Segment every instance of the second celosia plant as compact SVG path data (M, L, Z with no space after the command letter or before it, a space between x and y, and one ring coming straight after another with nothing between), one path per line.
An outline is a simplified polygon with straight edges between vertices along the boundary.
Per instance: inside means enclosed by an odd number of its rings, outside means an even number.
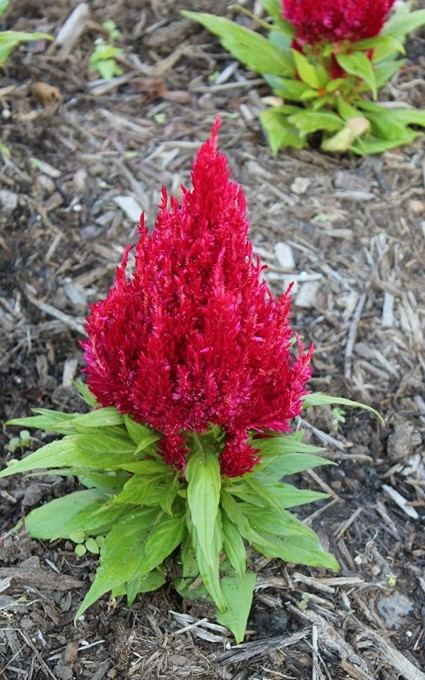
M191 190L184 189L181 204L164 192L155 230L149 233L141 219L133 273L128 273L129 246L108 295L92 307L86 325L88 338L84 343L88 386L79 384L80 393L93 410L83 415L35 409L36 416L10 421L15 425L32 427L63 436L3 470L0 476L45 469L56 475L75 476L83 488L32 511L24 522L31 536L42 539L66 538L76 543L76 554L100 553L100 564L93 582L78 611L77 617L108 591L115 597L125 594L130 605L138 594L159 588L167 579L163 561L178 550L174 581L177 589L186 598L208 598L217 606L217 619L232 630L237 641L243 640L256 581L248 545L263 555L289 562L337 570L337 560L322 549L317 535L287 509L327 496L280 482L283 477L329 462L315 454L321 450L303 443L301 432L290 432L302 408L329 402L359 405L343 399L307 394L312 348L306 350L289 323L290 299L288 291L276 299L262 277L262 266L247 237L248 225L244 193L230 178L226 158L217 151L218 121L209 140L201 147L193 166Z
M377 103L378 92L406 63L398 57L403 54L407 34L425 23L425 10L410 11L408 2L394 10L395 0L260 0L270 21L264 21L242 8L267 34L263 35L225 18L198 12L182 12L185 16L200 23L219 37L224 47L249 68L262 75L276 96L264 99L273 105L260 113L260 119L274 153L285 147L304 148L312 141L319 142L323 150L331 152L351 151L361 155L380 153L388 149L412 142L420 133L417 128L425 126L425 113L396 101Z

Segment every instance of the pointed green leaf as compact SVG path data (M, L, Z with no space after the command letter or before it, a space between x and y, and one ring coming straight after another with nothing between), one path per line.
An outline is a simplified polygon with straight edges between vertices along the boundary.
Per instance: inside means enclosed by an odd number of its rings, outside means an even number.
M96 399L96 398L89 388L87 384L84 383L80 380L76 380L73 384L83 401L91 407L96 408L100 406Z
M124 486L120 494L117 495L113 501L117 504L128 504L152 506L159 506L161 496L164 492L164 485L172 473L168 471L167 475L162 474L145 476L137 475L132 476Z
M316 89L320 88L321 84L319 76L317 71L315 67L308 60L306 56L296 49L292 49L292 53L296 67L296 71L301 80L312 88Z
M97 427L106 427L120 425L123 423L123 416L119 413L115 407L106 407L104 408L100 408L89 413L76 416L73 421L73 425L78 425L86 428Z
M159 439L159 434L155 433L152 429L145 425L136 422L133 417L128 415L124 415L124 421L129 435L133 442L137 445L154 435Z
M359 41L350 46L354 51L373 50L373 62L378 62L400 53L404 55L405 51L402 42L393 36L381 34L381 35Z
M193 545L195 550L196 559L199 571L202 581L210 596L219 610L222 611L226 608L226 603L221 589L220 580L220 557L223 541L222 532L220 524L220 514L218 516L214 526L214 531L209 549L208 561L200 543L196 532L189 522L188 526L191 532Z
M246 552L243 540L242 539L240 533L236 527L228 518L226 514L223 514L222 520L223 526L223 545L224 551L232 567L239 576L243 576L246 570Z
M274 537L272 534L264 534L264 538L268 543L273 542L273 547L271 550L268 545L261 543L255 543L254 546L256 550L267 557L274 558L279 558L286 562L297 564L301 564L314 567L323 567L331 570L335 572L339 571L339 565L337 561L333 556L322 549L316 540L306 536L289 536L282 539Z
M186 477L188 482L187 493L187 499L192 523L196 532L197 540L207 562L213 564L215 559L213 547L213 538L217 521L221 482L220 465L216 455L203 450L199 447L189 458L186 467Z
M303 135L307 135L317 131L337 131L343 127L343 122L340 117L333 113L317 112L305 110L292 115L288 119L289 123L299 129L300 133Z
M291 100L298 101L305 91L309 89L307 85L299 80L287 78L280 78L276 76L266 75L264 78L275 94L280 97Z
M139 593L145 593L154 591L159 589L166 581L164 574L156 568L144 576L140 577L138 574L130 581L126 585L125 589L127 597L128 606L131 607Z
M67 467L81 467L111 469L119 467L122 463L134 461L134 444L128 439L119 435L94 433L68 436L63 439L48 444L20 461L12 464L0 472L0 477L5 477L13 474L25 472L36 469L41 469Z
M318 501L327 499L329 495L325 493L304 489L299 489L292 485L281 483L271 487L270 492L283 509L287 509Z
M328 395L324 393L317 392L307 395L303 400L303 408L309 408L314 406L335 405L340 405L355 408L360 408L372 413L384 426L385 422L379 412L371 407L356 401L353 401L345 398Z
M380 154L387 150L399 147L400 146L411 143L416 137L420 136L420 133L411 132L411 134L405 134L402 138L390 140L386 140L371 136L358 139L352 146L351 150L359 155L364 156L374 154Z
M405 65L406 61L404 60L398 60L394 61L381 62L375 65L374 68L377 86L379 88L381 87L391 79L393 75L399 71L401 67Z
M182 15L199 23L216 35L225 49L254 72L287 76L294 74L294 69L290 59L277 49L264 37L234 22L222 17L215 16L211 14L188 11L183 11Z
M35 428L51 433L66 434L70 434L74 433L74 429L72 423L77 414L72 414L40 408L31 410L38 415L22 418L13 419L7 422L6 425Z
M272 18L276 28L277 28L282 32L289 38L292 38L294 34L294 29L292 25L287 21L283 19L282 12L282 8L280 0L260 0L267 14Z
M80 510L72 516L64 519L63 523L49 538L53 540L60 538L71 538L71 534L78 532L82 532L86 535L91 535L95 536L106 533L125 515L131 513L131 508L120 506L108 506L103 500L95 502Z
M337 54L336 57L338 63L346 72L363 80L372 92L375 98L377 94L377 87L374 69L372 64L366 55L361 52L357 52L350 54Z
M274 434L270 436L262 438L256 438L251 440L251 444L254 448L259 449L263 459L261 466L267 465L269 458L286 454L295 453L304 453L313 454L322 452L326 449L314 445L308 444L303 441L303 431L287 434ZM254 470L254 474L257 467Z
M149 534L144 549L144 557L139 568L141 574L144 575L160 565L182 542L185 526L185 519L183 514L176 517L168 517L161 519Z
M260 121L268 139L269 144L273 154L277 154L279 150L285 147L302 148L305 146L305 141L300 135L296 127L289 124L287 116L281 111L281 107L271 108L265 110L260 113Z
M100 564L93 582L78 610L75 618L77 619L97 600L105 593L129 581L137 574L144 557L144 549L147 533L158 516L158 508L136 510L116 523L106 538L101 553Z
M170 474L172 470L165 462L151 458L145 458L135 462L124 463L126 471L131 472L136 475L146 476L153 475Z
M168 514L172 515L173 504L177 496L177 494L181 486L179 479L178 474L176 474L170 478L163 488L163 490L159 500L160 505L163 511Z
M409 125L415 125L425 127L425 110L421 110L406 108L402 108L398 109L390 109L389 111L391 115L395 120L403 123Z
M266 509L261 509L247 503L240 503L241 510L249 521L251 528L255 530L258 534L273 534L280 537L297 536L306 536L317 541L318 538L314 531L289 512L283 509L278 512L274 510ZM250 543L253 543L251 535Z
M397 12L388 20L383 29L382 34L387 35L387 34L392 35L399 39L401 39L412 31L425 25L425 9L421 9L413 12Z
M222 589L227 605L227 609L217 615L218 622L230 629L234 636L237 644L243 641L245 635L248 618L251 607L256 581L256 574L252 572L248 572L240 576L227 576L222 579Z
M100 492L109 496L118 494L130 476L124 471L119 470L112 472L99 472L89 471L83 474L79 471L75 470L71 473L78 475L79 482L84 486L88 488L95 488Z
M84 490L72 493L60 498L55 499L36 509L30 512L25 520L25 525L28 532L31 537L41 539L53 539L61 535L62 526L70 522L72 518L87 507L92 505L96 501L101 501L104 497L95 490Z

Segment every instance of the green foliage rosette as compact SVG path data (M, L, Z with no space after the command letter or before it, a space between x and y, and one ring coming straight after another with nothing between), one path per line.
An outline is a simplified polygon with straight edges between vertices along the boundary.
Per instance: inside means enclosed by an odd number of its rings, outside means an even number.
M362 0L357 3L347 3L343 0L316 2L307 0L261 0L268 20L259 19L243 8L233 6L251 17L265 34L260 34L226 18L192 11L183 11L184 16L201 24L219 38L224 48L251 70L262 75L276 97L275 105L260 112L260 120L274 154L284 147L306 148L313 139L319 138L322 150L330 152L353 152L359 155L378 154L392 148L411 143L421 134L420 128L425 126L425 111L412 108L401 102L378 102L379 92L405 64L405 41L409 33L425 24L425 10L411 10L410 3L402 3L388 15L393 2L386 0Z

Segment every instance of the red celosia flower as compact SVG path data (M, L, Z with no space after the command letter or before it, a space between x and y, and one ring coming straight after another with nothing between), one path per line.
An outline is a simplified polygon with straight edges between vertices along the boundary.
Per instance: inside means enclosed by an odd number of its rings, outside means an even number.
M289 430L289 420L299 414L306 383L310 376L311 350L305 351L299 341L298 355L293 359L290 349L294 333L288 322L289 291L276 300L261 276L262 267L247 238L248 224L245 199L242 189L230 180L226 157L217 152L216 145L220 121L216 120L210 139L199 150L192 172L193 190L184 189L181 205L172 197L169 206L165 188L155 230L148 234L142 216L134 272L127 278L126 271L129 247L117 271L115 283L105 299L92 306L87 322L88 339L84 344L89 386L102 405L111 405L156 429L164 435L161 446L163 457L170 464L183 469L187 450L184 435L192 431L203 433L210 424L220 425L226 434L221 459L222 474L236 477L252 469L258 459L257 451L247 444L248 431Z
M336 42L344 40L354 41L359 40L377 35L382 28L389 11L396 0L283 0L283 16L294 25L297 40L311 45L323 41Z

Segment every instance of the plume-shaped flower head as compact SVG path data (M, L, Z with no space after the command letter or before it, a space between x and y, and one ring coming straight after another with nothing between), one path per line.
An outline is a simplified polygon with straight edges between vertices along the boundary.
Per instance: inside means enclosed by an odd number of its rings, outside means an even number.
M355 41L375 36L379 33L395 0L283 0L283 16L295 26L297 40L311 45L321 41L338 42L344 40Z
M310 376L311 350L305 351L300 340L297 353L293 351L294 332L288 321L290 304L289 291L276 299L262 278L262 266L247 237L248 225L245 196L239 185L229 180L230 171L225 156L217 151L217 138L220 121L216 120L210 138L199 150L192 171L192 189L184 189L181 202L168 197L164 188L155 229L149 234L141 217L133 274L127 276L128 247L117 271L114 285L104 299L92 306L87 322L88 340L83 343L89 387L103 406L110 405L159 431L163 435L160 447L165 460L171 465L184 469L190 432L205 433L211 424L221 427L221 467L223 475L238 476L252 469L258 459L258 453L248 442L248 432L288 431L290 420L299 414L306 383Z

